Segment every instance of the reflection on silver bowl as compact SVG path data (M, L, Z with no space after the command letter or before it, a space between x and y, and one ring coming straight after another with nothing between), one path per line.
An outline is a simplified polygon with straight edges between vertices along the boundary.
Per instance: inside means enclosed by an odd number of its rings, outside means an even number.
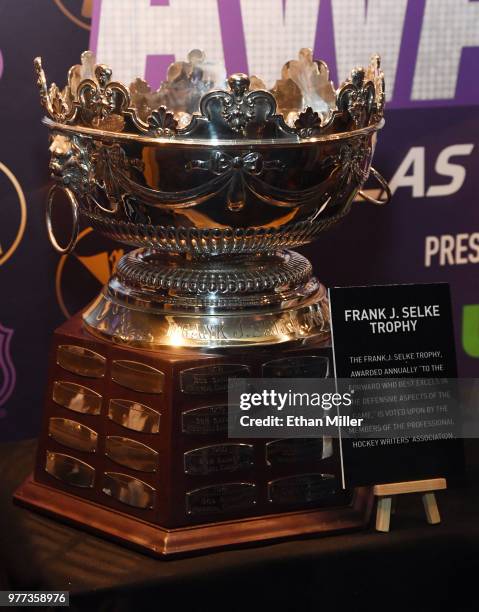
M55 182L48 199L47 220L52 242L61 253L71 251L76 241L79 214L104 235L141 249L125 256L100 297L84 315L88 329L118 342L151 348L166 344L210 347L281 342L327 333L323 290L312 274L311 266L303 257L283 249L306 244L345 215L372 171L389 199L386 181L370 167L377 132L383 125L384 81L377 56L366 69L357 68L338 90L333 89L325 62L313 61L311 51L303 49L298 58L285 64L280 78L269 92L259 78L237 73L227 78L197 50L190 52L188 60L171 65L167 79L155 93L139 78L128 87L114 81L109 67L95 64L92 53L84 52L81 64L70 69L68 84L61 92L53 83L48 89L40 58L35 63L42 101L50 117L44 121L51 130L51 171ZM74 213L74 229L71 242L63 249L52 235L51 212L57 190L65 190Z

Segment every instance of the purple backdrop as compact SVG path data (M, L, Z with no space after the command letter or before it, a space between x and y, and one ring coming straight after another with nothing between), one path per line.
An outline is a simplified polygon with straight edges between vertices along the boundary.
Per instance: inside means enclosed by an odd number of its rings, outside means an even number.
M83 0L43 0L39 2L0 1L0 127L1 133L0 160L0 439L16 439L35 435L38 431L46 372L46 359L51 331L69 315L83 307L97 293L123 251L121 245L109 244L84 227L76 254L60 258L49 245L44 224L44 204L49 182L47 130L39 123L42 115L31 62L35 55L43 56L49 79L63 85L68 67L78 62L79 55L89 44L92 19L91 46L95 48L102 2ZM477 204L479 153L479 81L475 75L479 49L471 45L463 49L457 78L456 95L448 100L411 101L411 93L415 66L426 4L425 0L410 0L407 5L393 97L386 110L386 127L380 135L374 165L389 179L395 178L395 191L392 205L381 209L359 201L344 222L303 251L313 262L320 278L329 285L447 281L452 285L460 375L479 376L479 211ZM217 0L227 72L248 69L240 0ZM335 79L337 70L331 0L321 0L317 21L315 54L327 60ZM151 55L145 63L146 76L154 87L158 84L174 54ZM159 9L168 5L168 0L150 0ZM450 184L449 195L440 195L440 187L447 191Z

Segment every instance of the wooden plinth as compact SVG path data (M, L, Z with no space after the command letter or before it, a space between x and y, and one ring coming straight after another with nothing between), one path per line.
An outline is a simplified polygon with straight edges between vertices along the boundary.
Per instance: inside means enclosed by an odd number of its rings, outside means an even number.
M30 476L16 491L14 497L18 503L94 533L111 539L156 557L165 557L257 543L302 536L325 535L347 530L353 530L366 527L369 521L374 500L370 488L362 487L355 490L350 505L336 508L308 510L213 523L175 529L168 529L146 522L38 483Z
M286 347L200 351L170 347L152 352L119 345L90 336L84 329L78 314L55 331L49 359L49 376L34 474L14 495L20 503L153 554L161 556L314 533L326 533L363 527L369 519L373 497L372 490L341 491L338 440L331 440L326 453L323 440L290 441L228 438L228 379L232 377L319 377L331 372L331 350L324 340Z

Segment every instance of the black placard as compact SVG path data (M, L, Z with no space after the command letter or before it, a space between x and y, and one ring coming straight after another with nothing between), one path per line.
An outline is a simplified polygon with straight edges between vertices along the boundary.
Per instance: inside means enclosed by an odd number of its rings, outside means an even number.
M457 372L450 292L448 284L440 284L404 285L334 288L330 290L330 301L336 378L368 378L412 378L427 377L457 379ZM353 486L442 477L458 481L463 475L464 463L462 440L456 438L431 440L420 436L398 433L398 437L358 439L342 437L343 474L345 486ZM371 409L380 410L382 405L377 404Z

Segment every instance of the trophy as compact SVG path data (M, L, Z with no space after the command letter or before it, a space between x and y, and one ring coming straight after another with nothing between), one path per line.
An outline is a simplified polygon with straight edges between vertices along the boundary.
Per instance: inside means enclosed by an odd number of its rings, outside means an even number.
M251 377L325 377L331 374L329 314L326 289L315 277L309 260L291 249L308 243L347 214L357 196L381 205L391 198L387 183L371 166L377 131L383 126L384 78L377 55L366 68L356 68L337 91L330 80L327 65L302 48L297 59L287 62L271 91L259 77L239 73L228 76L201 51L191 50L186 61L174 62L157 92L138 78L128 87L112 79L112 69L96 62L92 52L83 52L81 64L71 67L66 88L48 87L39 57L34 63L50 136L52 187L48 196L46 220L50 241L59 253L71 253L77 241L80 215L99 233L136 248L124 255L96 301L54 331L43 421L35 470L14 496L21 503L160 557L279 538L357 528L367 522L373 498L369 488L342 491L337 439L228 439L228 379ZM71 206L73 229L68 245L60 245L51 222L55 202L61 195ZM381 184L378 201L361 190L370 174Z

